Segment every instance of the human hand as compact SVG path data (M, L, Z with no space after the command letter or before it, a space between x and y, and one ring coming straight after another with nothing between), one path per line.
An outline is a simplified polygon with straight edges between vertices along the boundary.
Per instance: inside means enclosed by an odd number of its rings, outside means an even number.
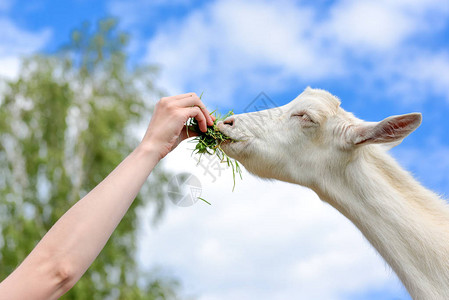
M199 135L192 131L187 132L185 124L189 118L195 118L198 122L200 130L204 132L207 130L207 126L212 126L215 118L211 116L199 97L194 92L170 97L164 97L156 104L153 115L145 135L141 143L144 147L148 145L151 149L156 149L161 160L183 140L190 136Z

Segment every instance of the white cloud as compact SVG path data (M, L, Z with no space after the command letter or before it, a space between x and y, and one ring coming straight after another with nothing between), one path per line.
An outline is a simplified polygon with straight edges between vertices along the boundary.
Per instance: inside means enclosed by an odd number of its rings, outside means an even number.
M12 56L10 57L0 57L0 77L10 78L8 79L14 78L18 75L20 68L20 59L17 57Z
M16 55L20 55L29 54L43 47L48 41L51 35L51 31L48 29L36 33L27 31L19 28L10 20L5 18L0 18L0 39L2 42L0 45L0 56Z
M253 88L259 93L262 81L265 88L285 89L286 85L285 81L290 78L300 78L306 80L330 77L343 71L338 61L333 59L334 55L329 55L319 46L320 41L313 37L313 11L309 9L298 10L291 2L283 1L283 5L261 2L217 1L200 10L194 11L182 21L163 25L148 45L147 61L161 64L162 68L161 85L168 88L171 92L180 92L189 89L200 91L204 89L217 97L215 101L222 101L226 103L232 103L233 92L243 88L247 90Z
M364 51L385 51L396 47L402 43L414 30L415 26L412 19L405 14L403 10L394 8L379 1L343 1L331 9L330 17L325 23L324 29L329 38L335 38L340 46L347 47L357 52Z
M274 3L262 1L223 1L219 0L192 11L185 17L174 19L162 24L148 44L146 61L162 65L162 77L159 84L173 93L206 90L208 94L212 94L216 103L231 105L238 90L254 95L262 90L274 92L285 91L295 83L312 84L330 80L358 77L369 83L384 82L387 91L408 95L406 90L396 88L401 85L424 90L430 83L441 96L448 97L443 88L446 83L445 77L435 71L444 71L443 67L437 70L428 67L440 59L444 66L447 62L443 56L433 53L416 43L415 38L436 34L446 26L449 6L447 1L337 1L328 8L308 6L290 1L283 1ZM406 63L421 62L414 65L422 76L410 76L404 57L413 57Z
M335 39L337 47L346 47L353 52L366 52L370 54L374 51L396 51L403 47L407 40L417 34L435 32L445 26L444 21L449 13L449 6L447 1L436 0L396 1L383 0L379 1L366 1L344 0L338 2L330 8L329 17L323 21L323 35L330 39Z
M407 103L421 101L434 97L442 98L449 102L449 93L446 88L449 83L449 52L445 50L434 50L419 40L428 39L431 43L431 37L438 41L448 25L449 9L449 2L440 0L386 1L341 1L330 9L330 18L323 22L322 33L337 47L341 47L348 56L340 58L352 73L364 81L370 91L386 94L394 99L404 99L398 102ZM386 89L371 88L373 84L378 86L380 81Z
M2 41L0 44L0 76L4 76L10 78L17 76L20 66L20 60L22 56L28 55L42 49L48 41L51 36L51 30L47 29L37 32L32 32L24 30L15 25L9 18L0 17L0 40Z
M443 99L449 102L449 91L447 87L449 86L449 52L445 51L444 52L434 53L422 53L418 56L415 56L408 60L400 60L401 64L398 64L401 69L397 70L398 78L397 84L391 88L391 92L396 92L402 95L407 95L407 100L410 101L412 100L417 101L428 95L433 97L433 101L439 101Z
M383 290L399 296L405 295L397 279L351 223L328 205L320 201L314 193L300 186L279 182L269 182L256 178L245 172L242 180L237 180L235 192L232 192L232 175L229 170L218 176L217 171L211 170L219 178L212 184L212 176L204 173L204 169L190 156L192 145L182 144L164 160L166 167L176 172L186 171L195 174L203 184L203 197L211 202L212 207L200 202L189 208L179 208L171 205L164 222L154 229L148 225L142 230L139 248L139 259L148 269L156 263L172 270L182 281L186 294L193 295L203 300L236 299L297 299L299 294L302 299L343 299L352 294L373 290ZM143 218L149 220L152 211L147 211Z

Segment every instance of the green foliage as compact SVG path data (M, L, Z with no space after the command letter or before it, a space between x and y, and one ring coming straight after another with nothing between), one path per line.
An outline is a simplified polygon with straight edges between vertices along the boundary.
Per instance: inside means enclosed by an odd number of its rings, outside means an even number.
M152 108L144 99L159 97L152 84L156 69L149 67L129 68L124 50L129 37L117 30L116 21L111 18L99 22L97 30L93 31L86 24L79 30L73 31L71 42L54 55L37 55L25 61L18 79L6 82L0 107L0 281L12 272L56 221L78 200L104 179L139 142L134 131L139 125L148 124ZM172 280L150 277L141 273L135 263L136 233L138 222L137 211L151 199L157 199L155 221L161 214L164 207L164 194L162 188L169 175L158 167L151 175L151 181L147 183L99 256L83 277L62 299L172 299L176 297L177 283Z

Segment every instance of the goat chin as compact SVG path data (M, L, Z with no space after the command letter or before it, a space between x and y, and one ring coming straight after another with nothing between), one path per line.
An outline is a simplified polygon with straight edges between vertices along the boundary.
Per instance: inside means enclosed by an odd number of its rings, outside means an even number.
M227 141L223 142L220 146L223 150L228 156L241 162L242 163L244 163L247 158L251 155L251 146L252 142L249 140L245 140L241 141Z

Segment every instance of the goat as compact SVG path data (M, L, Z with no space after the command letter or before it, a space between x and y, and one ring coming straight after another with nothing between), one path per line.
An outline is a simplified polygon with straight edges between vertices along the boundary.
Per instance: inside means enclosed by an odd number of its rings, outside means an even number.
M421 124L421 114L414 113L390 117L376 123L362 121L340 107L340 99L323 90L308 88L287 105L262 111L235 115L218 124L218 129L237 142L227 142L221 145L226 154L242 163L248 171L260 177L280 180L305 186L315 191L320 198L331 205L353 222L396 273L414 299L449 299L449 208L445 201L421 185L390 156L387 151L398 144Z

